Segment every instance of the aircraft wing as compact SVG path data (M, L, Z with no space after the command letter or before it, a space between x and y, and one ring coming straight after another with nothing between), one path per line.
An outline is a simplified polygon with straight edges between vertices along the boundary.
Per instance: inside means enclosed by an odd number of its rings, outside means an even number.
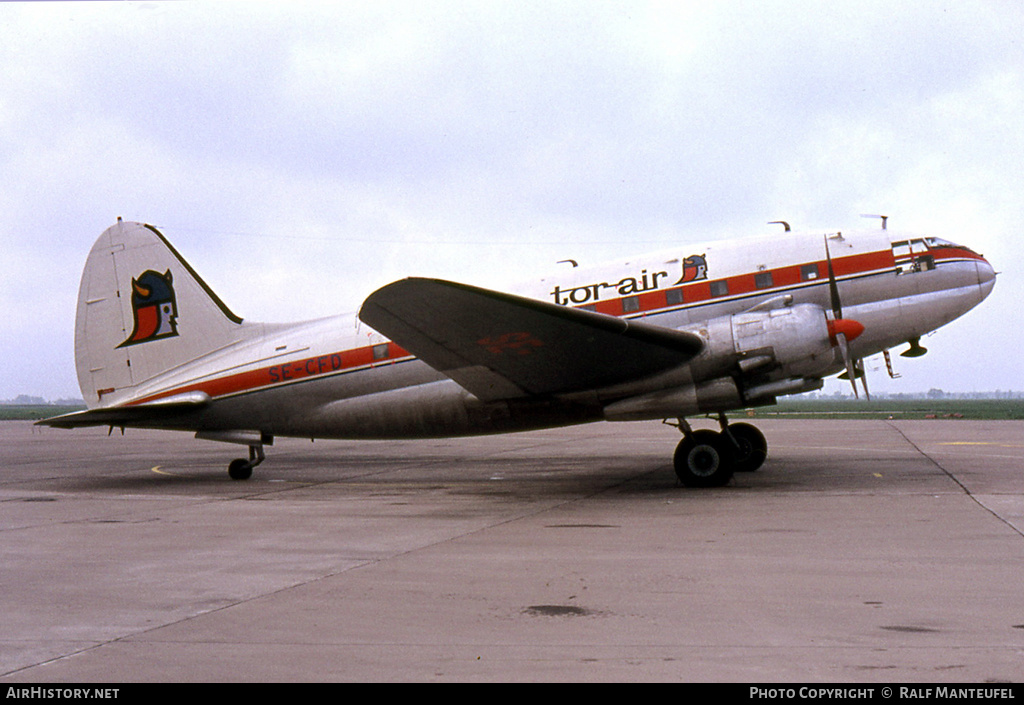
M35 425L45 425L65 429L94 426L130 426L150 424L166 421L203 408L209 404L211 398L203 392L192 392L142 404L108 407L100 407L61 415L38 421Z
M362 320L484 401L582 391L640 379L685 363L701 352L704 340L697 335L442 280L411 278L391 283L368 296L359 314Z

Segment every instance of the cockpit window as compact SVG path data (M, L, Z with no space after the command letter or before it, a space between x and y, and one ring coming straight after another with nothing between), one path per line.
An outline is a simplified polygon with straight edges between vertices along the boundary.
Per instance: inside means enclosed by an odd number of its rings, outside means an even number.
M956 244L940 238L931 237L924 238L925 245L930 249L937 249L941 248L965 250L970 252L971 250L965 246Z
M930 251L944 249L950 249L959 250L975 254L971 249L937 237L926 237L892 242L892 248L897 274L925 271L929 271L935 268L934 256Z
M899 254L920 253L926 252L929 248L925 239L913 239L894 242L892 244L892 248L894 252ZM935 238L928 238L933 240Z
M936 243L945 242L935 238L926 238L892 242L892 248L897 274L905 274L931 270L935 269L934 257L927 252L933 247L941 247L945 245L932 244L928 241Z

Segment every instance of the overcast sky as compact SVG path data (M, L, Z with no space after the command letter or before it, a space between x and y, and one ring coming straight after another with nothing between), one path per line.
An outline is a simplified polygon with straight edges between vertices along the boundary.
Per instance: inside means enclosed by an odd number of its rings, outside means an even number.
M860 214L887 213L890 226L958 241L984 253L1001 273L993 293L978 309L922 341L930 353L913 361L894 356L902 379L889 381L880 357L871 362L874 391L1024 389L1021 262L1024 251L1024 4L1013 0L666 2L378 2L238 2L0 3L0 335L0 399L29 394L51 398L79 396L73 360L73 319L82 265L93 241L120 216L157 225L234 311L251 320L295 320L354 310L373 288L403 276L426 274L495 287L548 271L567 256L585 262L733 236L771 232L767 221L786 219L797 229L841 230L874 225Z

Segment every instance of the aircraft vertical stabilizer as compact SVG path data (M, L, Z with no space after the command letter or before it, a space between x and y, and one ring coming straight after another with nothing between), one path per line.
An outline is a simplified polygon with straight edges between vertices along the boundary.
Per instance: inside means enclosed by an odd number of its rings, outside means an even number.
M130 401L136 388L153 377L239 340L241 336L241 319L231 312L161 234L152 226L119 220L99 237L88 256L80 287L76 321L75 348L77 372L83 396L90 408Z

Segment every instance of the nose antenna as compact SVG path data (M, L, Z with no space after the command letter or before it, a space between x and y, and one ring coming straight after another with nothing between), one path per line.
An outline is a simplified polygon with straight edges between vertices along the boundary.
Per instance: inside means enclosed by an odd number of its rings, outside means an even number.
M887 230L887 222L888 216L884 215L866 214L862 214L861 217L868 218L880 218L882 222L882 230Z

